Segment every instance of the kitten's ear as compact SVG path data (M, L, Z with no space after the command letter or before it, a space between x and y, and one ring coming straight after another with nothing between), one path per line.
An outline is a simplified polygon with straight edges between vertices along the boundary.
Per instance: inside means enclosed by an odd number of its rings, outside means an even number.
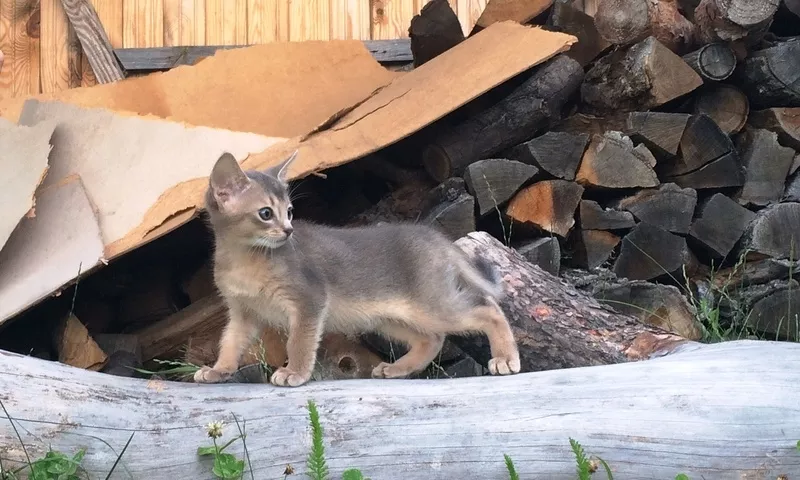
M268 169L267 173L277 178L282 182L286 182L288 171L288 166L297 158L298 154L298 150L295 150L290 156L279 164L275 166Z
M212 191L218 203L222 205L229 204L232 199L246 190L250 185L250 181L232 154L227 152L222 154L215 164L210 175L209 184Z

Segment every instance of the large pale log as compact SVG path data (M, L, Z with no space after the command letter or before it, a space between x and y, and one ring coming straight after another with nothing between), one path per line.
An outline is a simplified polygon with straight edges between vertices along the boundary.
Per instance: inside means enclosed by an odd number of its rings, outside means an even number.
M91 478L104 478L133 432L134 436L113 475L112 479L189 480L213 478L211 458L197 456L197 447L212 444L203 426L212 421L225 421L223 443L238 433L232 415L246 424L249 457L243 478L251 478L248 465L252 465L253 478L283 480L287 465L294 467L294 478L304 478L311 439L306 404L313 399L320 413L326 457L331 479L339 479L346 468L357 467L369 478L420 480L469 479L508 480L503 454L511 456L522 479L575 480L575 458L568 444L570 436L580 442L588 454L598 455L609 464L615 479L671 478L682 472L692 479L795 478L800 470L800 455L796 450L800 421L797 411L797 386L800 382L800 344L743 340L709 345L687 344L668 356L630 363L518 374L506 377L479 377L433 380L357 380L312 382L295 390L259 384L201 385L115 377L7 352L0 353L0 384L3 388L3 404L14 421L31 456L38 459L48 447L71 454L87 448L82 463ZM26 460L7 419L0 418L4 466L16 467ZM242 444L237 441L225 450L244 459Z

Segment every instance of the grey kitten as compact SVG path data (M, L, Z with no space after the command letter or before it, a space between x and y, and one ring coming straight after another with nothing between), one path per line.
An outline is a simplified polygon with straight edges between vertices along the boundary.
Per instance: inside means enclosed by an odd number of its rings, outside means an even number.
M483 260L474 261L437 230L418 224L384 224L376 226L340 228L294 220L286 176L287 168L297 156L296 150L287 160L265 172L242 170L232 154L223 154L212 169L205 201L211 227L215 237L214 280L229 309L230 319L222 335L218 359L213 368L205 366L195 374L195 382L220 382L237 370L242 354L266 324L288 330L288 364L272 374L271 383L281 386L300 386L309 380L315 364L319 341L325 330L351 334L375 332L409 345L408 353L392 363L381 363L371 372L374 378L399 378L424 369L439 353L446 335L484 332L489 338L492 357L487 366L492 374L510 374L520 372L519 352L509 324L498 304L503 290L491 266Z

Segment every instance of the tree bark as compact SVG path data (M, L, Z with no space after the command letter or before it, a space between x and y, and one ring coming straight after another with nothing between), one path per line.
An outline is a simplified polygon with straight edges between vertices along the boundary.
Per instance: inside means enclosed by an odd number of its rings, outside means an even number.
M465 38L457 16L446 0L433 0L421 8L420 13L412 18L408 32L410 40L410 46L414 60L414 66L417 67L441 54L463 41Z
M774 46L751 53L733 76L738 82L749 99L751 105L757 109L762 109L774 107L800 107L800 51L800 36L780 43Z
M732 75L735 69L737 62L736 56L730 46L725 43L720 42L716 42L705 45L699 49L683 56L684 61L697 72L700 76L706 80L716 82L724 80Z
M649 355L661 344L680 344L687 340L641 323L632 317L616 313L612 308L603 306L593 298L576 290L557 277L528 262L516 251L505 246L485 232L474 232L454 242L470 256L480 255L494 265L504 279L506 298L500 303L509 320L520 350L522 370L526 372L591 365L626 362ZM487 340L482 336L460 336L451 338L455 344L484 366L490 358Z
M675 53L681 53L691 46L694 41L694 27L679 11L676 0L603 0L599 2L597 11L594 16L596 27L602 38L615 45L626 45L638 42L651 35Z
M112 478L187 480L211 478L212 458L197 456L197 447L212 445L204 426L213 421L224 421L222 444L238 434L233 416L246 427L248 459L243 478L253 478L281 480L290 464L297 479L309 472L306 462L311 442L307 404L312 399L319 409L327 465L332 479L341 477L345 469L357 467L370 479L509 479L502 454L510 455L521 478L575 480L575 459L569 444L570 437L581 443L588 455L597 455L609 464L615 478L674 478L680 472L694 478L747 478L755 472L767 479L794 473L800 468L796 446L800 417L788 413L797 409L796 391L800 380L800 344L744 340L708 345L691 343L662 358L630 363L521 374L501 378L481 377L433 380L360 380L313 382L295 389L253 384L188 384L116 377L8 352L0 352L0 382L3 386L3 403L21 436L28 453L34 459L44 455L49 448L71 455L86 447L82 464L91 478L105 478L128 439L134 435ZM2 418L3 466L15 469L26 461L9 421ZM245 460L243 445L237 440L225 450Z

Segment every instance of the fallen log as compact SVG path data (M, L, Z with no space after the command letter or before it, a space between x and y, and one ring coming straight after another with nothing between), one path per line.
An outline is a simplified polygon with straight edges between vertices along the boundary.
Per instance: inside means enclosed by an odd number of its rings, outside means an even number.
M579 87L584 75L581 65L576 61L562 54L537 67L529 79L498 103L450 128L423 151L422 158L427 171L438 183L453 175L460 175L468 165L532 138L541 129L547 127L561 119L561 110L571 96Z
M129 437L134 436L116 468L114 478L189 480L211 478L212 458L197 456L197 447L212 445L204 425L214 421L224 421L222 443L238 434L233 416L246 427L248 456L243 477L265 479L283 479L288 464L297 479L309 472L306 461L311 441L307 402L313 399L319 411L329 478L341 478L345 469L358 468L371 479L509 479L502 454L510 455L521 478L575 479L575 460L568 438L578 440L589 455L599 455L610 467L615 478L674 478L681 473L693 478L749 478L755 471L764 478L795 477L800 470L800 459L796 447L800 417L786 413L796 411L796 390L800 380L800 343L743 340L707 345L693 343L659 352L645 361L492 377L428 380L357 380L313 382L294 390L259 384L190 384L115 377L8 352L0 352L0 383L4 387L3 403L32 458L39 458L49 448L71 454L86 448L82 464L91 478L105 478ZM1 412L4 466L22 466L26 459L5 414ZM225 451L245 459L242 442L236 441Z

